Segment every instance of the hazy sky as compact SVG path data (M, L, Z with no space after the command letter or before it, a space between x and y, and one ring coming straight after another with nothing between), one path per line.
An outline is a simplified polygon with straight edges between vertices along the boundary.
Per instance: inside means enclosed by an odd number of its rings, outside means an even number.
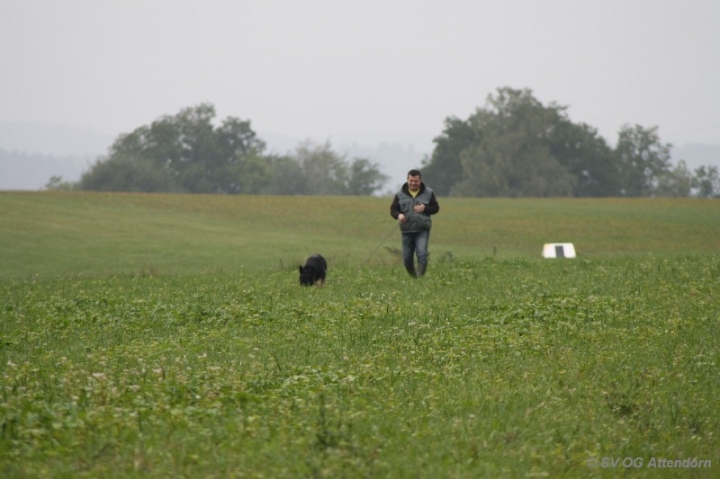
M679 145L690 142L720 143L720 0L468 0L370 0L354 1L332 0L1 0L0 5L0 122L39 122L89 128L115 136L202 102L214 103L220 120L230 115L250 120L255 131L318 141L378 141L414 142L417 149L429 151L447 116L466 118L499 87L530 88L541 102L567 105L571 120L591 124L612 144L622 124L658 125L661 140Z

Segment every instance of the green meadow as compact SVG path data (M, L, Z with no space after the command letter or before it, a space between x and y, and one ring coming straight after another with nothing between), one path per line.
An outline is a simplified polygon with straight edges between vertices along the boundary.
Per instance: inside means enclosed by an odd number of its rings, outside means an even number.
M39 277L96 276L145 272L161 274L266 271L291 266L316 251L325 255L336 269L396 264L390 249L399 248L399 234L389 214L390 198L358 197L311 197L66 193L0 193L0 277L15 278ZM655 255L713 254L720 251L720 203L693 199L468 199L444 198L431 237L432 262L452 258L474 261L488 258L537 260L546 242L572 242L580 258L592 259Z
M719 477L720 461L720 202L688 199L443 199L431 233L429 275L416 281L406 274L398 259L399 233L389 214L390 198L168 195L0 192L0 477L455 477ZM296 266L312 253L323 253L330 263L326 287L300 288ZM572 241L579 257L573 259L542 259L543 243Z

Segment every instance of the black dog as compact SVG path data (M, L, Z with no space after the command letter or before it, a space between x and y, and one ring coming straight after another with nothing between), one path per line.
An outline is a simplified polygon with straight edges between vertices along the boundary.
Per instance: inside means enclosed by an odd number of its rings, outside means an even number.
M324 257L318 254L315 254L307 259L304 266L300 266L299 269L300 276L299 277L300 284L304 286L311 286L320 281L321 285L324 286L325 282L327 267L327 263Z

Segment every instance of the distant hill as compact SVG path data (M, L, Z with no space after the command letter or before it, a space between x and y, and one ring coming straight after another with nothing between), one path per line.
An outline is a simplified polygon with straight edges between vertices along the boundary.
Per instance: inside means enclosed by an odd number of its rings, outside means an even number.
M61 125L45 123L16 123L0 122L0 149L60 157L73 157L96 156L106 153L109 147L115 139L114 135L97 132L91 129L71 127Z
M61 176L63 180L73 182L79 180L83 172L87 170L96 159L90 156L84 157L64 157L4 150L0 149L0 190L42 190L52 176Z
M104 155L114 140L113 136L97 132L93 130L46 123L14 123L0 122L0 190L36 190L44 188L51 176L60 176L66 181L77 181L80 177L99 156Z

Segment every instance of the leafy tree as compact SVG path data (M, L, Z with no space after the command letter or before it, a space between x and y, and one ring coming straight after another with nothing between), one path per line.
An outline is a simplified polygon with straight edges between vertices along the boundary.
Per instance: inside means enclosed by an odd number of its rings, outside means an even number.
M476 132L472 145L463 150L460 157L464 177L450 192L455 195L468 196L568 196L572 194L576 181L572 174L551 154L549 140L560 117L560 108L554 106L546 108L534 98L529 90L518 90L503 88L498 90L497 95L488 97L487 108L478 110L469 120L471 128Z
M274 195L294 195L305 194L306 189L305 179L301 167L293 156L272 156L265 158L268 173L270 180L267 185L263 187L260 193Z
M295 182L296 188L292 193L296 194L319 195L343 195L347 194L362 195L372 194L383 186L388 177L379 171L378 166L366 159L356 158L350 163L345 156L334 151L330 142L318 145L306 140L298 145L292 159L296 162L300 180Z
M601 196L616 195L620 192L618 169L613 151L595 129L585 124L574 124L567 116L566 107L552 103L546 106L536 99L528 89L518 90L506 87L498 89L495 95L488 95L485 108L479 108L466 120L447 118L443 133L434 140L436 145L430 160L425 163L423 171L439 194L448 194L478 196Z
M559 110L551 131L547 139L551 155L570 173L576 178L572 196L581 197L617 196L620 192L620 178L618 174L618 169L612 149L603 138L598 135L597 130L586 124L574 124L563 114Z
M350 165L348 182L346 190L347 194L354 195L371 195L383 187L388 178L388 176L380 172L376 163L372 163L369 159L355 158Z
M63 177L58 175L53 175L45 185L45 189L49 191L69 191L76 190L78 187L77 183L70 182L63 180Z
M165 116L128 134L122 135L111 146L108 157L96 163L89 173L88 181L83 181L83 189L123 188L127 185L133 188L148 188L152 191L176 191L202 193L243 193L249 183L240 176L257 158L266 147L251 129L250 123L230 116L218 127L214 127L215 107L209 104L203 104L184 109L174 116ZM132 175L150 175L154 180L145 181ZM111 174L119 174L121 178L113 179Z
M435 146L431 158L423 163L423 176L437 194L445 196L450 194L453 187L463 179L463 166L460 158L463 151L475 143L478 139L479 132L472 128L470 121L463 120L453 117L445 119L445 128L440 136L434 139Z
M548 148L539 141L525 141L517 135L488 136L481 145L475 145L465 150L461 157L465 179L457 184L452 191L453 195L462 196L501 196L512 197L531 196L535 197L556 196L571 196L575 180L550 154Z
M688 197L691 193L693 176L687 168L686 163L681 160L674 169L670 169L662 173L657 179L657 183L653 191L653 195L667 197Z
M265 194L275 180L273 173L272 162L272 157L264 156L252 153L247 155L239 155L237 161L227 167L228 177L237 179L236 183L231 184L233 191L245 194Z
M624 125L620 131L615 152L619 170L622 192L626 196L648 196L652 195L661 177L667 174L671 168L670 161L671 144L662 143L658 135L658 127L645 128L639 125L634 126Z
M692 187L696 189L696 196L700 198L720 198L720 175L716 166L701 166L695 170L692 180Z
M173 192L179 189L176 179L172 171L147 161L131 157L117 156L98 160L90 170L83 174L79 182L79 189L84 190L102 191L151 192Z
M423 163L424 171L438 193L477 196L547 196L564 195L597 197L602 196L647 196L655 194L681 195L687 191L687 172L680 169L673 170L670 164L670 145L662 143L657 133L657 127L625 126L620 130L617 145L614 149L590 125L573 123L567 116L566 107L552 103L543 106L528 89L520 90L504 87L488 97L484 108L478 108L466 121L453 117L446 119L444 131L434 141L436 146L429 160Z
M329 142L319 145L314 144L309 140L298 144L295 153L295 159L300 167L304 183L304 190L300 194L319 195L339 195L344 193L348 178L348 168L346 160L333 150Z

